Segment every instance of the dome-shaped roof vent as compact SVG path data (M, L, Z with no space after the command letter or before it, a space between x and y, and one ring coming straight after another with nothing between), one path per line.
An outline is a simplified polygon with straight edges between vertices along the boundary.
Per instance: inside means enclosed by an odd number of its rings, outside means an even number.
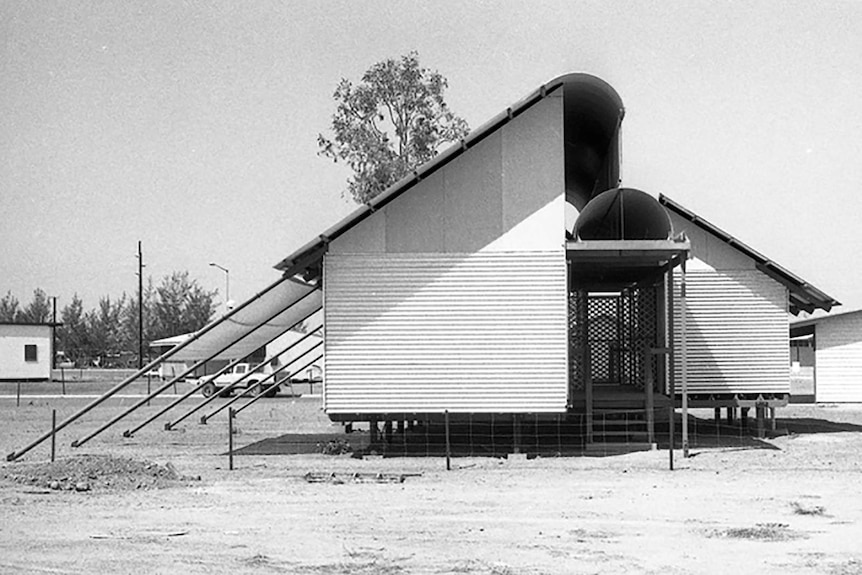
M589 201L579 215L574 228L574 237L584 240L666 240L672 236L672 227L668 214L655 198L644 192L631 188L614 188L601 193Z

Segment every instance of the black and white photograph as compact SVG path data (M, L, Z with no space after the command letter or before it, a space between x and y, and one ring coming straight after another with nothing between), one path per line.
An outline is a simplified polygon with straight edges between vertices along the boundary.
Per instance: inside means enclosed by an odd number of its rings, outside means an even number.
M386 1L5 0L0 10L0 574L230 574L381 575L763 574L862 575L862 1L571 0Z

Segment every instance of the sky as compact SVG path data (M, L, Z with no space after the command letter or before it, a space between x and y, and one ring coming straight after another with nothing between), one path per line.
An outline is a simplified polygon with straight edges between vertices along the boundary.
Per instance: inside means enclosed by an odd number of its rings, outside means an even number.
M862 38L862 2L566 1L553 2L367 1L144 2L4 0L0 12L0 295L10 291L25 305L37 287L56 297L60 309L77 293L88 310L104 295L137 294L137 242L141 241L146 275L157 281L174 271L183 271L224 298L226 276L211 261L229 270L231 300L243 301L279 278L272 266L356 208L342 193L349 171L318 155L317 134L327 132L334 107L332 94L340 78L356 80L375 62L417 50L422 64L448 77L448 105L476 128L542 84L567 72L589 72L612 84L624 101L622 184L669 197L732 234L843 303L845 309L862 307Z

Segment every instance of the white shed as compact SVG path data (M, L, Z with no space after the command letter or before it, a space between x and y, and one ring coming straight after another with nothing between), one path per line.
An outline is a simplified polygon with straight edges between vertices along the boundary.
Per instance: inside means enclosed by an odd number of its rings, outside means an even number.
M813 362L802 357L802 368L813 367L814 401L819 402L862 402L862 310L856 310L797 321L792 323L790 327L791 341L802 345L796 346L807 351L813 348Z
M41 381L50 380L51 374L53 350L53 324L0 323L0 380L10 381Z

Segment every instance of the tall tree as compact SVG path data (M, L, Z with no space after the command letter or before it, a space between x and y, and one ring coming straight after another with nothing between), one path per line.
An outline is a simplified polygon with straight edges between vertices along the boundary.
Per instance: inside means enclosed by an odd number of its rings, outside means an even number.
M86 361L85 350L89 348L89 335L84 317L83 302L76 292L72 299L61 311L61 321L63 325L57 328L57 340L58 350L63 350L69 358L76 362Z
M177 335L194 331L203 327L215 313L215 297L219 294L217 290L207 291L197 284L197 280L190 280L188 272L176 272L165 277L156 289L156 297L152 307L154 328L153 339Z
M19 301L9 290L0 301L0 322L12 323L16 321L20 312Z
M138 309L139 303L137 297L130 297L122 318L122 331L123 349L138 351L139 346L139 316ZM149 341L156 339L156 329L153 311L156 295L152 277L148 277L144 284L142 296L143 302L143 339L146 355L146 347Z
M29 304L18 314L16 321L22 323L45 323L52 319L52 312L48 297L42 289L37 288L33 294L33 298Z
M450 111L444 99L444 92L448 85L447 80L438 72L420 66L418 52L411 52L398 59L388 59L373 65L356 85L346 79L341 80L333 95L336 105L331 124L333 139L318 134L319 153L338 162L345 162L355 173L348 181L347 193L358 203L366 203L388 187L437 154L443 145L463 138L469 131L467 123Z
M57 331L57 349L62 350L80 366L95 364L109 366L127 363L137 357L138 343L138 301L124 293L119 298L101 297L95 309L85 311L83 302L77 293L60 312L61 325ZM215 313L218 290L207 291L190 278L188 272L175 272L163 278L156 288L151 277L147 280L143 294L144 306L144 345L153 340L195 331L207 324ZM0 322L47 322L53 317L49 299L41 289L36 289L32 300L24 309L20 308L19 301L10 291L0 299Z
M87 326L88 344L87 355L94 358L104 355L115 355L122 351L122 339L121 322L127 302L125 293L118 299L113 300L108 296L101 297L97 308L86 313L84 317Z

